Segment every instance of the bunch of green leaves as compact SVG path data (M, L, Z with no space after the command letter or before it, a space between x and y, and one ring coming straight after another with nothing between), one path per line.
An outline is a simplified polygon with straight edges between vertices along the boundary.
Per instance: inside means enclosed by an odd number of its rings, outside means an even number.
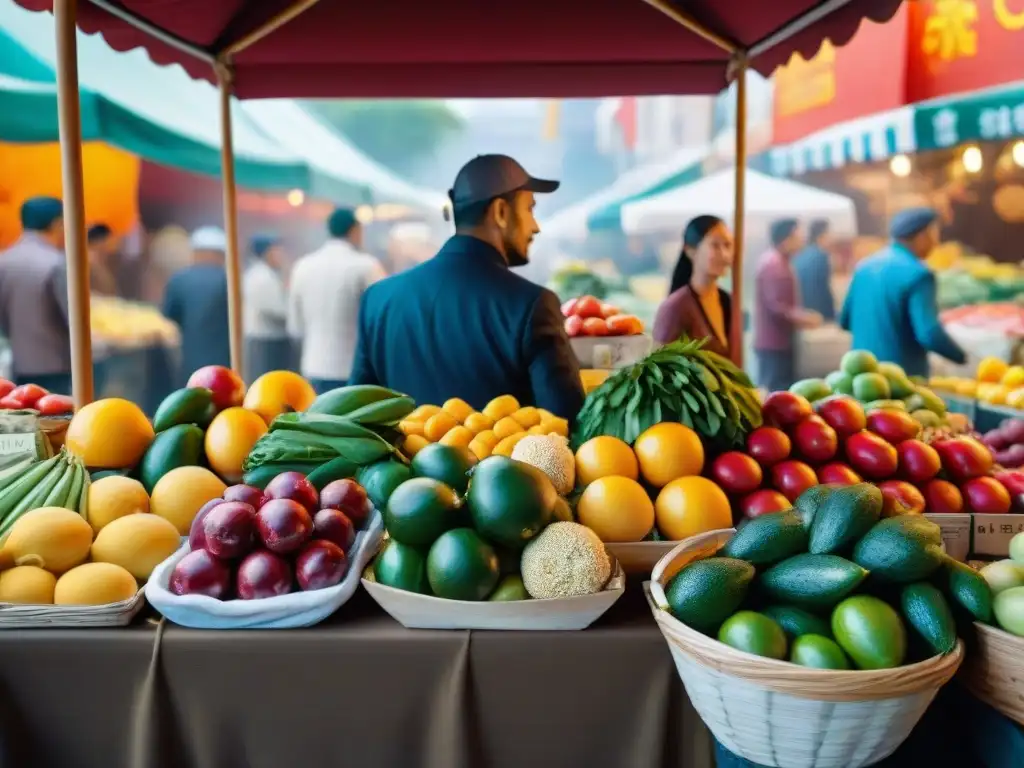
M701 438L716 449L725 450L741 446L750 432L762 424L760 403L749 377L726 358L704 349L705 340L684 339L662 347L634 365L618 370L588 395L578 416L573 434L573 445L577 447L591 438L603 435L614 436L632 444L643 431L660 422L679 422L695 430Z

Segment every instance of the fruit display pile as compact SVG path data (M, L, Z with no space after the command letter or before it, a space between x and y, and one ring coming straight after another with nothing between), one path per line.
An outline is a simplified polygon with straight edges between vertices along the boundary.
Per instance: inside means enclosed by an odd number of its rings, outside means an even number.
M979 572L944 555L939 526L918 515L903 514L887 517L883 495L876 486L860 483L842 487L819 486L801 494L792 509L745 520L718 555L689 563L668 583L665 592L671 614L688 626L740 651L812 668L873 670L893 668L954 650L957 641L957 620L992 622L993 592Z
M59 454L43 461L34 461L30 458L24 458L0 471L0 542L4 539L19 519L32 510L49 507L61 507L79 513L88 520L89 475L82 461L62 449Z
M400 443L403 453L411 457L429 444L437 443L451 447L467 448L479 460L495 455L510 457L518 442L528 435L545 435L553 433L568 437L568 422L545 410L529 406L522 408L516 398L510 395L502 395L492 400L479 413L459 398L448 399L443 405L422 404L399 421L398 428L405 437Z
M567 301L560 306L565 320L565 331L570 338L580 336L626 336L643 334L644 330L643 322L634 315L623 313L619 307L603 302L591 295L585 295Z
M704 341L685 340L667 344L637 363L617 370L587 396L575 425L572 442L577 447L597 436L614 436L631 445L646 429L663 422L678 422L696 431L702 440L712 446L724 449L741 445L749 432L761 424L760 404L749 377L724 357L703 349Z
M163 316L157 309L145 304L131 302L115 297L94 295L91 299L91 314L90 318L92 339L98 344L121 348L158 343L173 347L179 340L179 331L177 325Z
M813 402L835 395L851 396L862 403L868 411L883 409L907 411L924 426L935 427L946 423L946 407L942 399L930 389L911 380L900 366L893 363L881 363L868 351L854 350L845 354L841 360L840 369L831 373L823 379L807 379L794 383L789 390Z
M711 467L711 476L733 497L745 518L784 509L808 488L820 484L851 485L865 480L878 484L889 508L898 506L911 513L1005 513L1011 510L1011 491L1005 486L1003 473L996 472L991 450L971 437L940 438L929 444L920 439L923 430L919 421L906 411L881 409L869 412L854 398L840 395L828 397L811 404L807 399L790 391L769 394L763 405L764 426L749 434L745 451L728 452L717 457Z
M1012 418L1005 420L997 427L980 436L980 441L988 447L994 454L996 462L1001 466L1010 469L1016 469L1024 466L1024 418Z
M1001 629L1019 637L1024 637L1024 534L1018 534L1010 541L1009 552L1010 558L991 563L981 568L980 573L989 585L994 596L993 611L995 622Z
M74 409L74 403L72 398L65 394L52 394L44 388L34 384L28 384L17 386L12 382L6 379L0 378L0 410L32 410L46 416L59 416L71 414Z
M288 594L293 591L313 591L339 584L349 570L348 554L354 544L357 529L364 527L372 511L366 491L352 479L334 480L318 492L309 479L300 473L288 470L272 479L263 490L241 484L226 488L221 496L205 503L191 522L188 553L177 562L170 576L169 589L175 595L200 594L220 600L256 600Z
M530 436L517 445L521 457L534 463L497 455L479 461L467 448L438 444L423 447L412 459L409 478L398 484L383 501L387 543L364 575L377 583L401 590L458 601L504 601L574 597L602 591L612 575L612 563L600 539L590 529L572 521L572 514L556 483L571 489L571 480L561 474L572 466L559 459L559 450L569 453L562 436Z
M929 383L936 390L967 398L974 398L989 405L1010 407L1020 409L1024 408L1024 365L1010 365L997 357L987 357L979 362L974 378L943 376L932 377Z

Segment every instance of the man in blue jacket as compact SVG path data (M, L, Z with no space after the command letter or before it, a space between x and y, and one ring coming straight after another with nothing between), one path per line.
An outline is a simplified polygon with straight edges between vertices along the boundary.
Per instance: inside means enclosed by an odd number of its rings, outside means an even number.
M583 393L577 360L566 336L558 298L552 292L511 272L510 267L526 265L531 241L540 230L534 216L535 194L555 192L560 183L532 178L515 159L501 155L481 155L461 168L449 193L456 230L437 255L425 263L373 285L363 295L359 314L358 341L349 384L379 384L408 394L421 404L438 404L457 396L478 410L501 394L513 394L522 404L543 408L572 421L582 405Z
M939 242L938 212L930 208L912 208L894 215L890 229L892 243L857 265L840 317L840 325L853 334L853 348L870 351L880 360L900 364L909 375L927 377L929 370L928 353L933 352L961 365L966 361L965 353L947 333L939 321L937 305L935 276L923 261Z

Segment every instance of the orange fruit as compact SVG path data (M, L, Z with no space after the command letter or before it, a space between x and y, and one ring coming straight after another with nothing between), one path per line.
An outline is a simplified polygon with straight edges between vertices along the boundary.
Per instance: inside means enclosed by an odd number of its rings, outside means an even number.
M729 500L724 491L712 481L700 476L690 476L673 480L662 489L655 502L655 511L658 529L664 538L670 540L680 540L708 531L729 528L732 524L732 514Z
M585 486L602 477L613 476L620 476L635 480L639 478L639 467L636 456L628 444L618 438L607 436L599 436L585 442L576 452L576 464L577 480L579 484Z
M316 392L306 379L292 371L281 370L266 373L255 380L249 388L244 398L243 407L258 413L268 426L276 416L286 412L306 410L316 397Z
M1008 371L1009 367L1006 362L998 358L989 356L984 358L979 364L976 377L978 382L991 383L998 383Z
M643 432L637 439L633 448L638 460L641 474L648 483L658 488L662 487L679 478L700 475L704 465L704 449L699 436L691 429L682 424L669 422L654 425Z
M175 525L181 535L188 535L194 517L207 502L222 496L227 487L223 481L209 470L201 467L193 466L177 467L161 477L154 488L150 498L150 512L168 520Z
M262 417L254 411L239 407L233 407L220 412L213 420L207 430L205 437L205 452L210 467L222 478L229 482L235 483L240 482L243 474L242 464L259 438L268 431L267 425Z
M619 476L604 476L587 485L577 504L577 518L580 523L592 529L603 542L634 542L642 540L651 530L655 521L654 506L643 487L635 479Z
M127 400L116 398L98 400L83 407L72 418L65 437L65 445L70 452L82 459L87 467L101 469L129 468L138 464L154 438L154 430L148 419L138 406Z

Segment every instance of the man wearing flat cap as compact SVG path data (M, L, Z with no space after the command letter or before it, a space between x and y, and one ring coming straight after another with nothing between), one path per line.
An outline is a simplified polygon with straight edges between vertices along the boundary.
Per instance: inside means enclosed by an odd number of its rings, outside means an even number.
M371 287L365 294L360 312L359 339L351 383L377 383L411 395L419 403L440 403L457 396L479 411L494 397L510 393L522 404L543 408L572 421L584 401L578 363L566 336L558 298L552 292L509 271L528 262L529 247L540 230L534 215L535 195L554 192L560 183L534 178L515 160L505 155L483 155L472 159L459 171L449 195L456 231L433 259Z
M55 393L71 394L71 368L68 314L67 280L62 202L56 198L37 197L24 201L20 213L23 233L19 240L0 256L0 333L8 339L12 350L15 384L35 383Z
M935 277L924 261L940 240L939 214L933 209L923 207L904 210L893 217L890 228L892 242L879 252L862 261L856 268L840 317L840 325L853 334L852 348L870 351L880 360L900 364L909 375L927 377L929 372L928 353L933 352L959 364L966 362L966 354L947 333L939 321Z

